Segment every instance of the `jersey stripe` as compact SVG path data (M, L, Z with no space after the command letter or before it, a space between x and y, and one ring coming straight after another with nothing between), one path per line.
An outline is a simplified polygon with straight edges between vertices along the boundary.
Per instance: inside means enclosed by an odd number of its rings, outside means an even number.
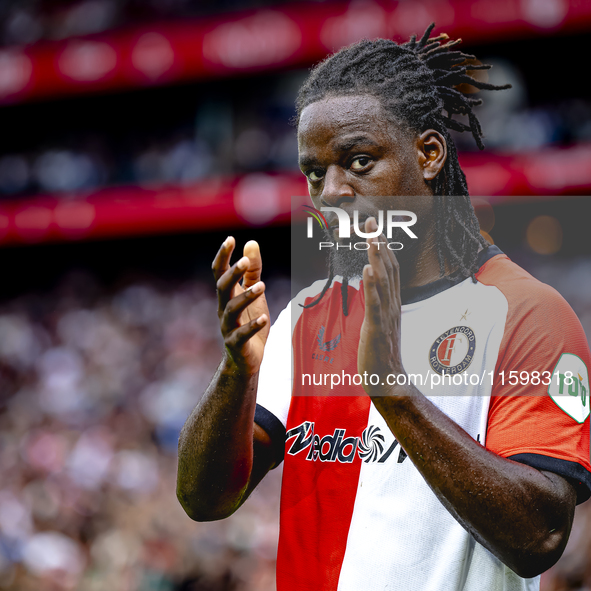
M287 440L286 454L291 454L290 461L285 463L282 487L281 523L277 567L277 590L319 591L336 591L346 546L348 533L355 502L361 464L358 454L353 449L352 462L340 462L330 458L313 460L313 444L294 455L292 448L296 436ZM336 433L336 427L348 433L360 433L367 425L370 406L370 400L361 389L360 396L340 396L336 405L334 396L328 396L330 391L315 387L314 392L326 395L312 396L295 380L287 427L287 434L313 417L313 427L317 442ZM331 305L307 309L305 327L300 322L294 328L293 342L302 365L296 375L310 371L318 371L319 361L311 357L318 349L318 330L311 333L310 326L330 326L334 334L323 334L321 341L326 342L342 334L342 341L357 344L358 338L346 338L347 333L358 334L363 317L364 303L355 288L349 288L350 315L344 318L341 309L340 284L334 283L325 297ZM337 345L333 351L327 352L326 371L356 371L356 367L344 367L338 364L344 359L356 361L356 355L350 354ZM331 443L327 440L317 452L322 453L329 449ZM337 293L332 297L330 292L336 289Z

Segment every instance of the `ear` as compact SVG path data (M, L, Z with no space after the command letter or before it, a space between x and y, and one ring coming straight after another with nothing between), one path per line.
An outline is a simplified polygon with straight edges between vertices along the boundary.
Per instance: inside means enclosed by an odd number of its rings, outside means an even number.
M421 134L417 140L417 146L419 153L419 164L422 168L423 172L423 176L426 181L431 181L437 176L444 166L447 156L447 145L444 137L437 131L432 129L428 129Z

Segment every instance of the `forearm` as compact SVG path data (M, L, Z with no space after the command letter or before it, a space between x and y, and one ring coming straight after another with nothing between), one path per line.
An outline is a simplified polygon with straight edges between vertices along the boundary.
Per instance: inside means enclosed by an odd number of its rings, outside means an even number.
M229 357L225 355L209 387L187 420L180 434L177 485L177 495L186 512L195 520L210 520L222 518L232 513L240 504L246 492L253 466L253 433L258 373L250 376L238 370Z
M477 540L517 573L526 578L548 569L560 556L568 538L572 521L573 491L561 478L506 459L489 452L413 387L398 389L395 396L373 396L372 401L421 474L445 507Z

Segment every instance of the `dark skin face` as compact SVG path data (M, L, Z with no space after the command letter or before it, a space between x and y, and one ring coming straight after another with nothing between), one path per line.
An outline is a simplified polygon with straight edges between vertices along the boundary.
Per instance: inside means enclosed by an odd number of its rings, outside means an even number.
M379 100L371 95L331 97L308 105L302 112L298 129L299 160L302 171L307 176L310 195L315 207L340 207L352 215L353 210L358 210L362 220L371 216L377 217L379 210L408 210L417 214L417 222L412 228L418 240L404 239L404 250L396 252L401 264L401 278L402 288L426 284L439 278L440 273L435 240L435 203L429 183L441 171L447 156L446 142L439 132L429 129L419 135L391 122Z

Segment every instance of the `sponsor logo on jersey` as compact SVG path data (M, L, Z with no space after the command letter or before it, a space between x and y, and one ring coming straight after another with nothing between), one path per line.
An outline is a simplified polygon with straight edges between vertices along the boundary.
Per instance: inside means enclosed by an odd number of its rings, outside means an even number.
M341 335L340 332L337 336L330 340L324 341L325 327L321 326L318 332L317 337L318 348L325 353L330 353L337 347L341 339ZM335 358L325 354L313 352L312 355L313 360L326 362L332 364Z
M429 360L431 368L438 374L456 374L461 373L467 369L473 359L476 343L475 335L473 330L466 326L457 326L448 330L438 337L432 345L429 352Z
M318 333L317 338L318 346L320 350L326 352L330 352L334 350L338 345L341 339L341 335L340 332L337 336L330 340L324 341L325 327L321 326Z
M314 422L305 421L296 427L289 430L286 435L286 443L293 439L286 454L294 456L306 451L305 460L310 461L352 463L357 455L364 463L385 463L397 448L399 449L397 463L402 463L407 456L402 447L398 447L398 442L395 438L386 450L385 445L385 439L378 426L370 425L365 429L360 437L352 436L347 436L345 429L336 428L332 434L323 436L316 435Z
M560 358L552 374L553 377L548 387L548 393L559 408L579 423L583 423L590 414L590 404L589 395L590 391L588 370L582 359L576 355L569 353L563 353Z

